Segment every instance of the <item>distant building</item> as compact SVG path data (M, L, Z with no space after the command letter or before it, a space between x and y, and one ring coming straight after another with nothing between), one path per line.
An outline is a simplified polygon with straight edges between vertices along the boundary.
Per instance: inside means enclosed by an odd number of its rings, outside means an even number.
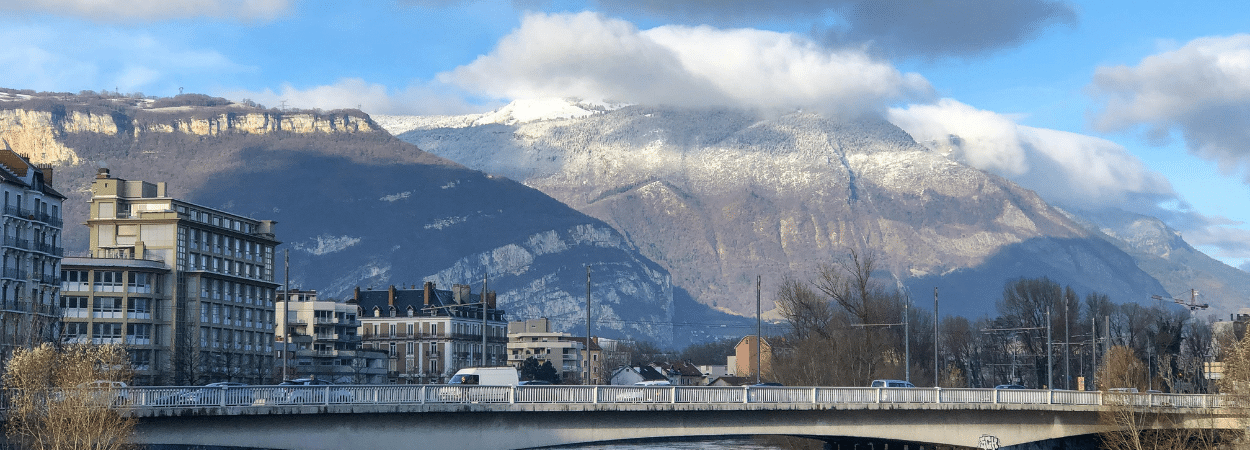
M757 335L747 335L735 347L735 356L733 360L736 366L734 374L741 377L754 377L758 374L762 374L764 379L772 377L772 347L766 338L760 341L761 345L757 345ZM762 372L758 371L757 360L759 365L763 368ZM757 346L760 349L757 359Z
M652 366L669 380L672 385L683 386L696 386L706 384L704 373L700 371L698 367L688 362L681 361L681 362L670 363L666 362L653 364Z
M724 376L729 375L728 369L726 365L699 365L697 367L699 371L703 373L704 379L702 384L706 385L717 378Z
M6 360L14 347L54 341L57 331L55 326L58 316L61 259L63 254L61 239L63 224L61 214L63 201L66 197L53 188L53 170L49 167L36 167L26 158L8 149L0 149L0 188L4 193L3 224L3 239L0 246L3 250L3 260L0 272L0 361Z
M524 361L532 356L541 363L550 361L559 373L563 383L580 382L589 378L589 384L604 384L604 379L602 351L595 339L591 338L589 356L586 351L587 338L574 336L566 333L552 331L549 320L543 318L508 323L508 364L520 368Z
M357 317L358 309L356 305L343 302L318 300L316 291L278 291L276 301L276 312L280 324L275 333L277 348L275 353L276 375L290 379L309 377L347 384L382 384L387 382L386 354L361 350L361 338L357 332L361 324Z
M352 302L357 306L363 349L384 352L387 356L387 378L390 383L413 384L444 383L460 368L478 366L501 366L506 364L507 333L504 311L496 308L495 292L473 295L468 285L454 284L451 291L436 289L434 283L426 282L422 289L405 289L392 286L385 290L356 290ZM485 318L486 347L483 348L483 314Z
M668 378L653 367L648 365L630 366L620 367L613 371L609 378L610 385L624 385L626 386L641 382L668 381Z
M138 376L137 381L144 384L201 384L217 381L263 383L272 380L274 330L274 247L280 243L274 238L273 221L252 219L168 197L165 184L111 178L108 169L100 169L92 184L88 223L90 242L88 258L66 258L62 273L63 340L102 343L126 343Z

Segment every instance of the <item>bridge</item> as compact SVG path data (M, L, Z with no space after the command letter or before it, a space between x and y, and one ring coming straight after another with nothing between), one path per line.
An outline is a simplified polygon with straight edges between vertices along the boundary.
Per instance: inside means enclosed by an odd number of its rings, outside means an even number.
M1244 430L1245 425L1222 396L1148 393L1128 394L1091 391L910 388L785 387L482 386L413 385L335 386L164 387L130 388L117 392L118 404L138 420L133 442L143 444L175 444L322 450L353 448L365 442L376 448L460 448L511 449L650 438L680 438L752 435L792 435L833 441L855 439L992 448L1098 433L1112 429L1099 421L1099 413L1112 410L1135 414L1145 420L1145 429L1186 428Z

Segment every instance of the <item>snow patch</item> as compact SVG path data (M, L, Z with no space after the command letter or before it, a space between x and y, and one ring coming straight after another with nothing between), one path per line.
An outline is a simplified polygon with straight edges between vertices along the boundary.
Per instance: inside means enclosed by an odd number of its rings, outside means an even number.
M467 221L467 216L463 216L459 217L450 217L437 220L428 224L424 225L423 229L442 229L460 223Z
M473 125L498 124L509 125L547 120L578 118L584 117L607 110L619 108L618 105L601 102L587 102L570 99L550 98L516 100L494 111L484 114L475 121Z
M332 236L324 234L314 238L308 243L297 243L292 246L297 250L305 251L318 256L341 251L360 242L361 238L346 236Z
M407 191L399 193L383 196L379 200L383 201L392 202L403 199L409 198L413 191Z

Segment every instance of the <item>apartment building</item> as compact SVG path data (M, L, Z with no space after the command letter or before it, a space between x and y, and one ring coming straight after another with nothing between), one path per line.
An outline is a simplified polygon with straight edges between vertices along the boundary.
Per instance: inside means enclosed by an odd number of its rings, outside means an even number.
M512 322L508 323L508 364L519 369L525 360L531 357L536 358L540 363L549 362L559 371L562 383L575 383L580 384L589 377L589 384L605 384L602 352L596 339L591 339L589 354L586 350L586 338L574 336L566 333L552 331L549 320L544 318Z
M6 359L14 347L55 340L60 284L58 277L63 253L61 241L63 222L61 217L62 203L66 197L53 188L53 170L49 167L37 167L26 158L4 147L0 152L0 188L4 195L3 218L3 240L0 244L4 259L0 265L0 360Z
M481 366L500 366L506 363L507 338L505 312L497 308L495 293L473 294L469 285L455 284L450 291L437 289L433 282L426 282L421 289L390 286L387 290L356 289L352 302L357 306L361 327L360 333L364 349L383 352L387 355L388 382L404 384L430 384L445 383L459 368Z
M329 300L319 300L316 291L303 291L293 289L289 292L279 290L276 302L277 317L282 326L277 327L275 337L278 348L275 353L276 371L281 378L290 379L309 377L347 384L381 384L386 382L386 354L361 350L361 336L357 333L362 323L357 319L358 309L354 304Z
M63 340L129 344L139 381L151 384L200 384L217 381L260 383L272 381L275 307L274 249L280 242L274 238L274 221L258 220L168 197L165 184L112 178L108 169L100 169L92 184L89 216L90 242L88 258L69 258L63 269Z

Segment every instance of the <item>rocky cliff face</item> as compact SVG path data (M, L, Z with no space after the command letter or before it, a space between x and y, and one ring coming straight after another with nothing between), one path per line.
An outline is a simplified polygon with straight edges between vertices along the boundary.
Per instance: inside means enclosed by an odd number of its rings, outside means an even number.
M674 341L673 317L675 297L668 271L642 256L614 228L518 183L465 168L391 137L360 112L283 112L225 104L224 100L199 96L200 105L168 105L170 99L120 101L62 95L0 102L0 143L56 168L53 186L70 196L64 207L66 253L86 252L86 210L89 183L98 166L109 166L114 176L132 180L167 181L172 196L251 217L278 220L277 236L291 251L291 278L293 287L318 290L327 298L347 298L355 287L382 289L390 285L472 284L477 292L486 277L511 320L547 317L559 328L581 334L586 316L586 264L591 264L595 335L619 338L639 338L667 345Z
M820 266L845 255L847 247L872 251L900 286L928 293L935 285L950 293L942 312L976 317L991 313L1006 281L1023 276L1048 276L1083 291L1101 290L1121 302L1141 301L1149 289L1163 289L1117 248L1091 237L1091 233L1034 194L1006 180L963 165L915 143L906 133L885 121L836 122L808 112L769 117L734 110L696 110L631 106L564 118L524 121L498 114L434 118L377 118L382 125L426 150L474 168L513 177L619 229L644 254L672 272L674 284L687 290L702 303L737 314L754 314L754 276L761 275L774 286L786 274L810 280Z

